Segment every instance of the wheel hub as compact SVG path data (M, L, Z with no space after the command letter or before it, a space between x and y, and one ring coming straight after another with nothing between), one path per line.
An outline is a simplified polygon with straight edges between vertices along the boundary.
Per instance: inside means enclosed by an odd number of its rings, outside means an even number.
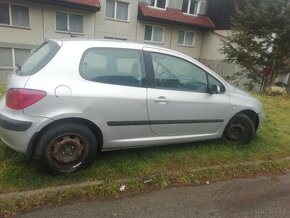
M244 126L239 122L235 122L237 123L231 123L229 127L227 129L227 134L229 138L233 140L237 140L241 138L242 137L245 130Z
M81 137L74 135L65 135L67 136L62 136L56 139L52 144L50 153L53 159L57 162L62 164L66 164L71 163L77 161L82 154L82 153L84 149L84 145L82 140Z

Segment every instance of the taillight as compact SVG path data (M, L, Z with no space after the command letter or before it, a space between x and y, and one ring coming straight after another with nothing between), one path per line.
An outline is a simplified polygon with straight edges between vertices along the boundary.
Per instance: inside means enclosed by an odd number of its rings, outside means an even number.
M22 89L12 88L8 90L6 97L6 103L7 107L12 108L10 109L20 110L28 107L34 104L39 101L47 95L46 91L27 89Z

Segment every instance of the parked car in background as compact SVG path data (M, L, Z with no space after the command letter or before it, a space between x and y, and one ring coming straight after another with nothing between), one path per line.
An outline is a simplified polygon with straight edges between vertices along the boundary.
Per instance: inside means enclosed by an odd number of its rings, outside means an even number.
M250 94L233 87L212 71L197 61L183 54L170 50L149 45L119 42L76 39L47 40L27 59L25 63L13 72L8 81L6 94L1 98L0 121L1 139L9 147L30 157L37 159L43 168L52 173L66 173L75 171L89 164L95 157L97 150L105 151L118 149L187 142L223 138L230 143L243 144L250 142L258 129L264 114L260 102Z

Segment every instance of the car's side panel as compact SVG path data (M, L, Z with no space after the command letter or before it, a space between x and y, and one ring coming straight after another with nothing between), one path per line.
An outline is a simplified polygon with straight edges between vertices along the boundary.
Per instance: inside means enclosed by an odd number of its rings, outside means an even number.
M143 52L147 55L146 63L148 76L154 82L151 82L151 86L148 90L147 101L148 112L152 131L159 136L175 136L190 135L199 137L199 135L204 134L215 135L220 131L228 119L228 115L231 114L232 110L228 93L214 94L205 93L190 91L174 90L174 88L167 89L165 88L156 88L154 71L152 61L152 56L150 59L150 51L146 50ZM159 54L174 56L174 54L167 52L157 51L153 49L152 52ZM184 63L195 66L195 63L190 62L180 55L178 59L186 60ZM202 70L202 74L206 75L207 70Z
M151 146L155 146L171 144L180 143L186 143L190 142L207 140L220 138L222 134L222 130L213 134L199 134L191 135L169 136L159 136L155 135L151 137L147 137L141 138L137 136L134 138L129 139L115 140L111 142L114 146L107 147L103 148L103 151L119 149L134 148Z
M164 136L171 135L187 135L210 134L214 134L220 130L228 115L231 110L231 107L229 103L229 98L227 94L219 94L213 95L206 93L201 93L177 91L157 89L149 89L148 92L148 100L147 100L149 116L152 130L158 135ZM161 95L169 101L167 102L155 102L159 99Z

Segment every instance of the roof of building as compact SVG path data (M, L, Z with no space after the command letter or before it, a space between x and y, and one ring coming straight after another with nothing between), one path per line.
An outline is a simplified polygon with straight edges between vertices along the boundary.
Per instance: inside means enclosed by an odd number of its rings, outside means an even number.
M69 7L77 9L92 11L96 12L99 11L101 7L100 2L99 0L28 0L31 1L38 2L48 4L63 6Z
M205 16L193 16L182 14L184 13L180 10L171 8L166 8L166 10L162 10L153 8L148 6L146 2L141 2L139 3L139 7L138 18L140 19L152 21L158 21L158 22L174 24L179 25L191 27L196 27L210 29L214 29L215 25L209 17Z

